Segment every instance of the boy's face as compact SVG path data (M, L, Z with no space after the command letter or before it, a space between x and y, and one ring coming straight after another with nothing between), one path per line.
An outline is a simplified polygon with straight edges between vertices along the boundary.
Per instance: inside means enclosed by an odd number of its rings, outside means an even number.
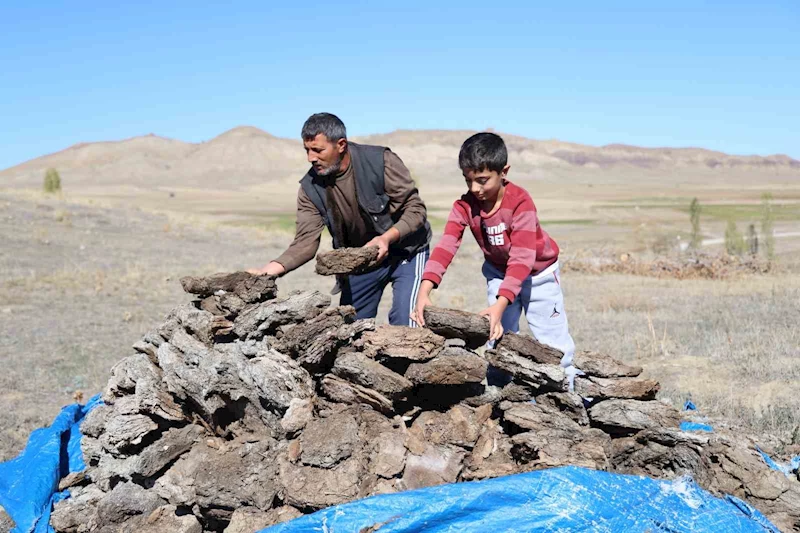
M464 178L470 192L481 201L495 201L503 185L503 181L507 175L511 165L506 165L501 172L485 169L480 171L468 170L463 172Z

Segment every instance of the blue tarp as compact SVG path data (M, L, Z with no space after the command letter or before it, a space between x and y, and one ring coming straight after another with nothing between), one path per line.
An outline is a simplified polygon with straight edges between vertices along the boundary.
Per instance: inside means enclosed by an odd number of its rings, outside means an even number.
M683 431L692 431L709 432L713 432L713 428L711 425L699 422L693 421L682 421L679 428ZM696 411L697 409L696 405L690 400L687 400L684 404L683 411Z
M707 424L696 422L686 421L680 422L680 429L683 431L692 431L709 432L713 432L713 427Z
M791 476L799 470L800 470L800 455L791 458L788 463L784 464L777 462L759 447L755 448L769 467L782 473L787 476Z
M49 427L38 429L32 432L26 447L18 457L5 463L0 463L0 504L17 525L13 533L48 533L54 530L48 525L53 502L62 499L67 494L57 492L59 480L71 472L78 472L85 469L80 443L81 435L79 429L80 423L88 412L101 401L99 394L90 400L86 405L74 404L64 408Z
M800 455L792 457L787 463L779 463L758 447L755 447L765 462L771 469L779 471L790 477L800 470ZM713 427L704 423L688 421L683 421L680 425L681 431L692 431L713 432ZM688 399L684 405L684 411L693 411L697 409L695 404Z
M528 532L667 533L690 532L697 533L780 532L762 514L744 502L734 497L715 498L686 477L671 481L659 481L644 477L608 473L570 466L469 483L461 483L375 497L336 506L266 529L260 533L347 533L365 530L382 533L417 532L439 533L500 532Z
M299 533L303 532L348 533L381 524L380 533L423 531L434 533L447 532L467 533L475 531L600 532L729 532L778 533L777 529L760 513L744 502L732 497L722 499L711 496L687 477L672 481L659 481L644 477L606 473L575 467L564 467L475 482L454 484L389 495L378 496L329 508L265 530L271 533ZM57 492L58 480L65 475L85 468L81 453L79 423L100 400L96 395L86 406L72 405L64 408L50 427L33 431L24 452L16 459L0 464L0 503L17 524L16 533L50 533L49 519L53 502L68 496Z

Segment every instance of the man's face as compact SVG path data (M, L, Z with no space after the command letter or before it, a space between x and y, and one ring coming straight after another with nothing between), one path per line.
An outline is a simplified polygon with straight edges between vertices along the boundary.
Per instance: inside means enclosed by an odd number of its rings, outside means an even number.
M500 189L510 166L506 164L506 167L500 172L485 169L480 171L467 170L463 174L469 190L478 200L489 202L496 200Z
M305 140L303 144L307 154L307 160L312 166L315 173L319 176L329 176L339 172L344 154L348 143L345 139L341 139L334 143L328 140L327 136L323 134L317 134L315 138L310 140Z

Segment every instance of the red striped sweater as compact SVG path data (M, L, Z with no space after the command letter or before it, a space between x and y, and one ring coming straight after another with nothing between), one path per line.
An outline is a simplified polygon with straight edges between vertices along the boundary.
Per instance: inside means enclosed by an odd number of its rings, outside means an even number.
M507 181L500 208L490 217L481 210L478 200L469 192L455 202L449 216L441 239L432 253L426 267L423 278L439 285L448 267L460 246L465 228L469 226L487 261L506 275L497 294L513 302L520 290L523 282L529 275L538 273L557 261L559 250L557 243L540 227L535 205L529 193L524 189Z

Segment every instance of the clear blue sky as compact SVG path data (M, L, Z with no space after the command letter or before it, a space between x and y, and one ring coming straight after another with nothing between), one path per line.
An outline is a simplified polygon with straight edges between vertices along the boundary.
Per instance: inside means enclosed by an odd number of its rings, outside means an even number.
M649 146L700 146L735 153L785 153L800 158L800 1L624 1L520 2L405 0L396 3L341 0L334 2L230 2L227 6L205 7L198 2L135 2L136 6L107 2L43 2L4 1L0 6L0 169L84 141L117 139L150 133L192 141L206 140L236 125L254 125L279 136L296 137L307 114L323 110L339 114L354 135L404 128L492 129L542 139L553 138L596 145L617 142Z

